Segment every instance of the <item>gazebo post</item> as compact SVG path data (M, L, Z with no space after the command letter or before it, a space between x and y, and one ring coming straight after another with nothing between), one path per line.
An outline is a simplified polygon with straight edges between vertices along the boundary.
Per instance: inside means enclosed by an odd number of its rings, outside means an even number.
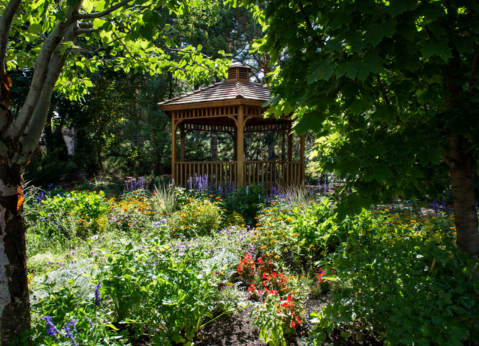
M289 128L289 131L287 135L288 145L288 154L287 159L288 165L287 163L288 171L288 178L287 185L290 186L294 180L293 173L293 167L291 163L292 161L293 141L293 136L291 132L291 128Z
M237 156L237 187L240 188L244 186L244 167L243 169L244 161L244 155L243 151L244 139L244 105L239 105L237 121L237 138L236 142L237 146L236 154Z
M300 184L302 187L304 183L305 167L305 135L301 135L300 138L300 155L301 165L300 180Z
M234 147L233 161L237 161L238 157L237 152L238 132L236 127L234 128L233 139L234 143L233 147Z
M185 133L184 124L182 123L179 125L180 129L180 162L185 162Z
M172 165L171 169L172 173L172 178L174 181L175 177L175 173L176 155L176 144L177 140L176 131L176 125L175 123L176 113L174 110L172 113Z

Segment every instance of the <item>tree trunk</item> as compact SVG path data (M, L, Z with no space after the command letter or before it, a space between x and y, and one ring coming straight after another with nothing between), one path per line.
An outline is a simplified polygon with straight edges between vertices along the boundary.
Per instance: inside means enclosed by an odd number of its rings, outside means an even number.
M3 157L0 162L0 323L1 345L5 346L11 344L10 335L19 335L24 331L30 329L30 306L27 275L26 244L25 239L26 229L23 216L23 195L21 191L23 184L22 174L23 170L19 165L10 163Z
M24 330L29 330L31 325L26 258L25 225L23 217L23 195L22 190L23 182L22 175L24 167L13 163L11 159L13 155L20 148L11 141L3 142L2 132L12 120L12 107L10 91L11 82L2 65L3 78L0 82L0 120L4 119L5 123L0 122L0 339L1 346L11 345L10 335L20 335Z
M457 235L457 245L459 249L467 254L471 258L477 258L479 255L479 240L478 219L476 210L473 180L473 158L472 151L467 151L467 148L463 148L462 144L467 143L462 136L449 136L450 172L450 177L452 189L455 219L455 223Z

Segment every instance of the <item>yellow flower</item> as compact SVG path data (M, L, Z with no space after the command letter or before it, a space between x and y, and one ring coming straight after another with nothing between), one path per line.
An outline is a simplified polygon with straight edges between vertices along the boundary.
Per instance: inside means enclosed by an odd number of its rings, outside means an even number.
M306 279L306 277L302 276L301 275L300 279Z
M386 208L384 211L386 212L390 212L390 210Z
M227 284L228 286L232 286L234 285L230 282L228 282Z
M281 258L279 257L281 256L278 255L274 256L276 259Z
M453 230L456 229L455 225L454 227L451 227L449 228Z
M275 256L271 253L269 253L268 256L270 257Z
M262 248L260 249L265 249L267 247L264 245L260 247Z

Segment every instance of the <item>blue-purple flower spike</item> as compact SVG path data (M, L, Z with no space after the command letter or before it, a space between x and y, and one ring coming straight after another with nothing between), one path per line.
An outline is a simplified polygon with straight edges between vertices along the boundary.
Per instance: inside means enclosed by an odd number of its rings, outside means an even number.
M52 321L53 316L46 316L41 318L46 321L47 328L48 326L48 331L47 331L49 335L58 339L59 330L56 328Z
M95 305L99 305L101 300L100 291L101 285L101 281L99 281L96 287L95 292Z
M75 323L77 321L73 320L66 324L64 329L66 334L66 337L70 339L72 342L74 346L78 346L78 345L75 340L73 336L73 332L70 328L71 325L75 331L76 330Z

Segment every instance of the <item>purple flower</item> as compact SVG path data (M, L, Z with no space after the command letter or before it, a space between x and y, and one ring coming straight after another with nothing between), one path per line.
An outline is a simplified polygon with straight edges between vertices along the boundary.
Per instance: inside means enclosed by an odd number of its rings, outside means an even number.
M95 302L94 302L97 306L99 305L101 300L100 291L101 285L101 281L99 281L97 285L94 293L95 295Z
M58 339L59 330L56 328L52 321L53 316L46 316L41 318L46 321L46 326L49 328L47 332L48 332L49 335Z
M74 251L73 249L71 252L71 255L75 255L76 253L75 249Z
M75 323L76 322L75 320L71 320L70 322L66 324L64 329L66 334L66 337L70 339L72 342L74 346L78 346L73 336L73 333L71 329L70 328L71 325L75 331L76 330Z

